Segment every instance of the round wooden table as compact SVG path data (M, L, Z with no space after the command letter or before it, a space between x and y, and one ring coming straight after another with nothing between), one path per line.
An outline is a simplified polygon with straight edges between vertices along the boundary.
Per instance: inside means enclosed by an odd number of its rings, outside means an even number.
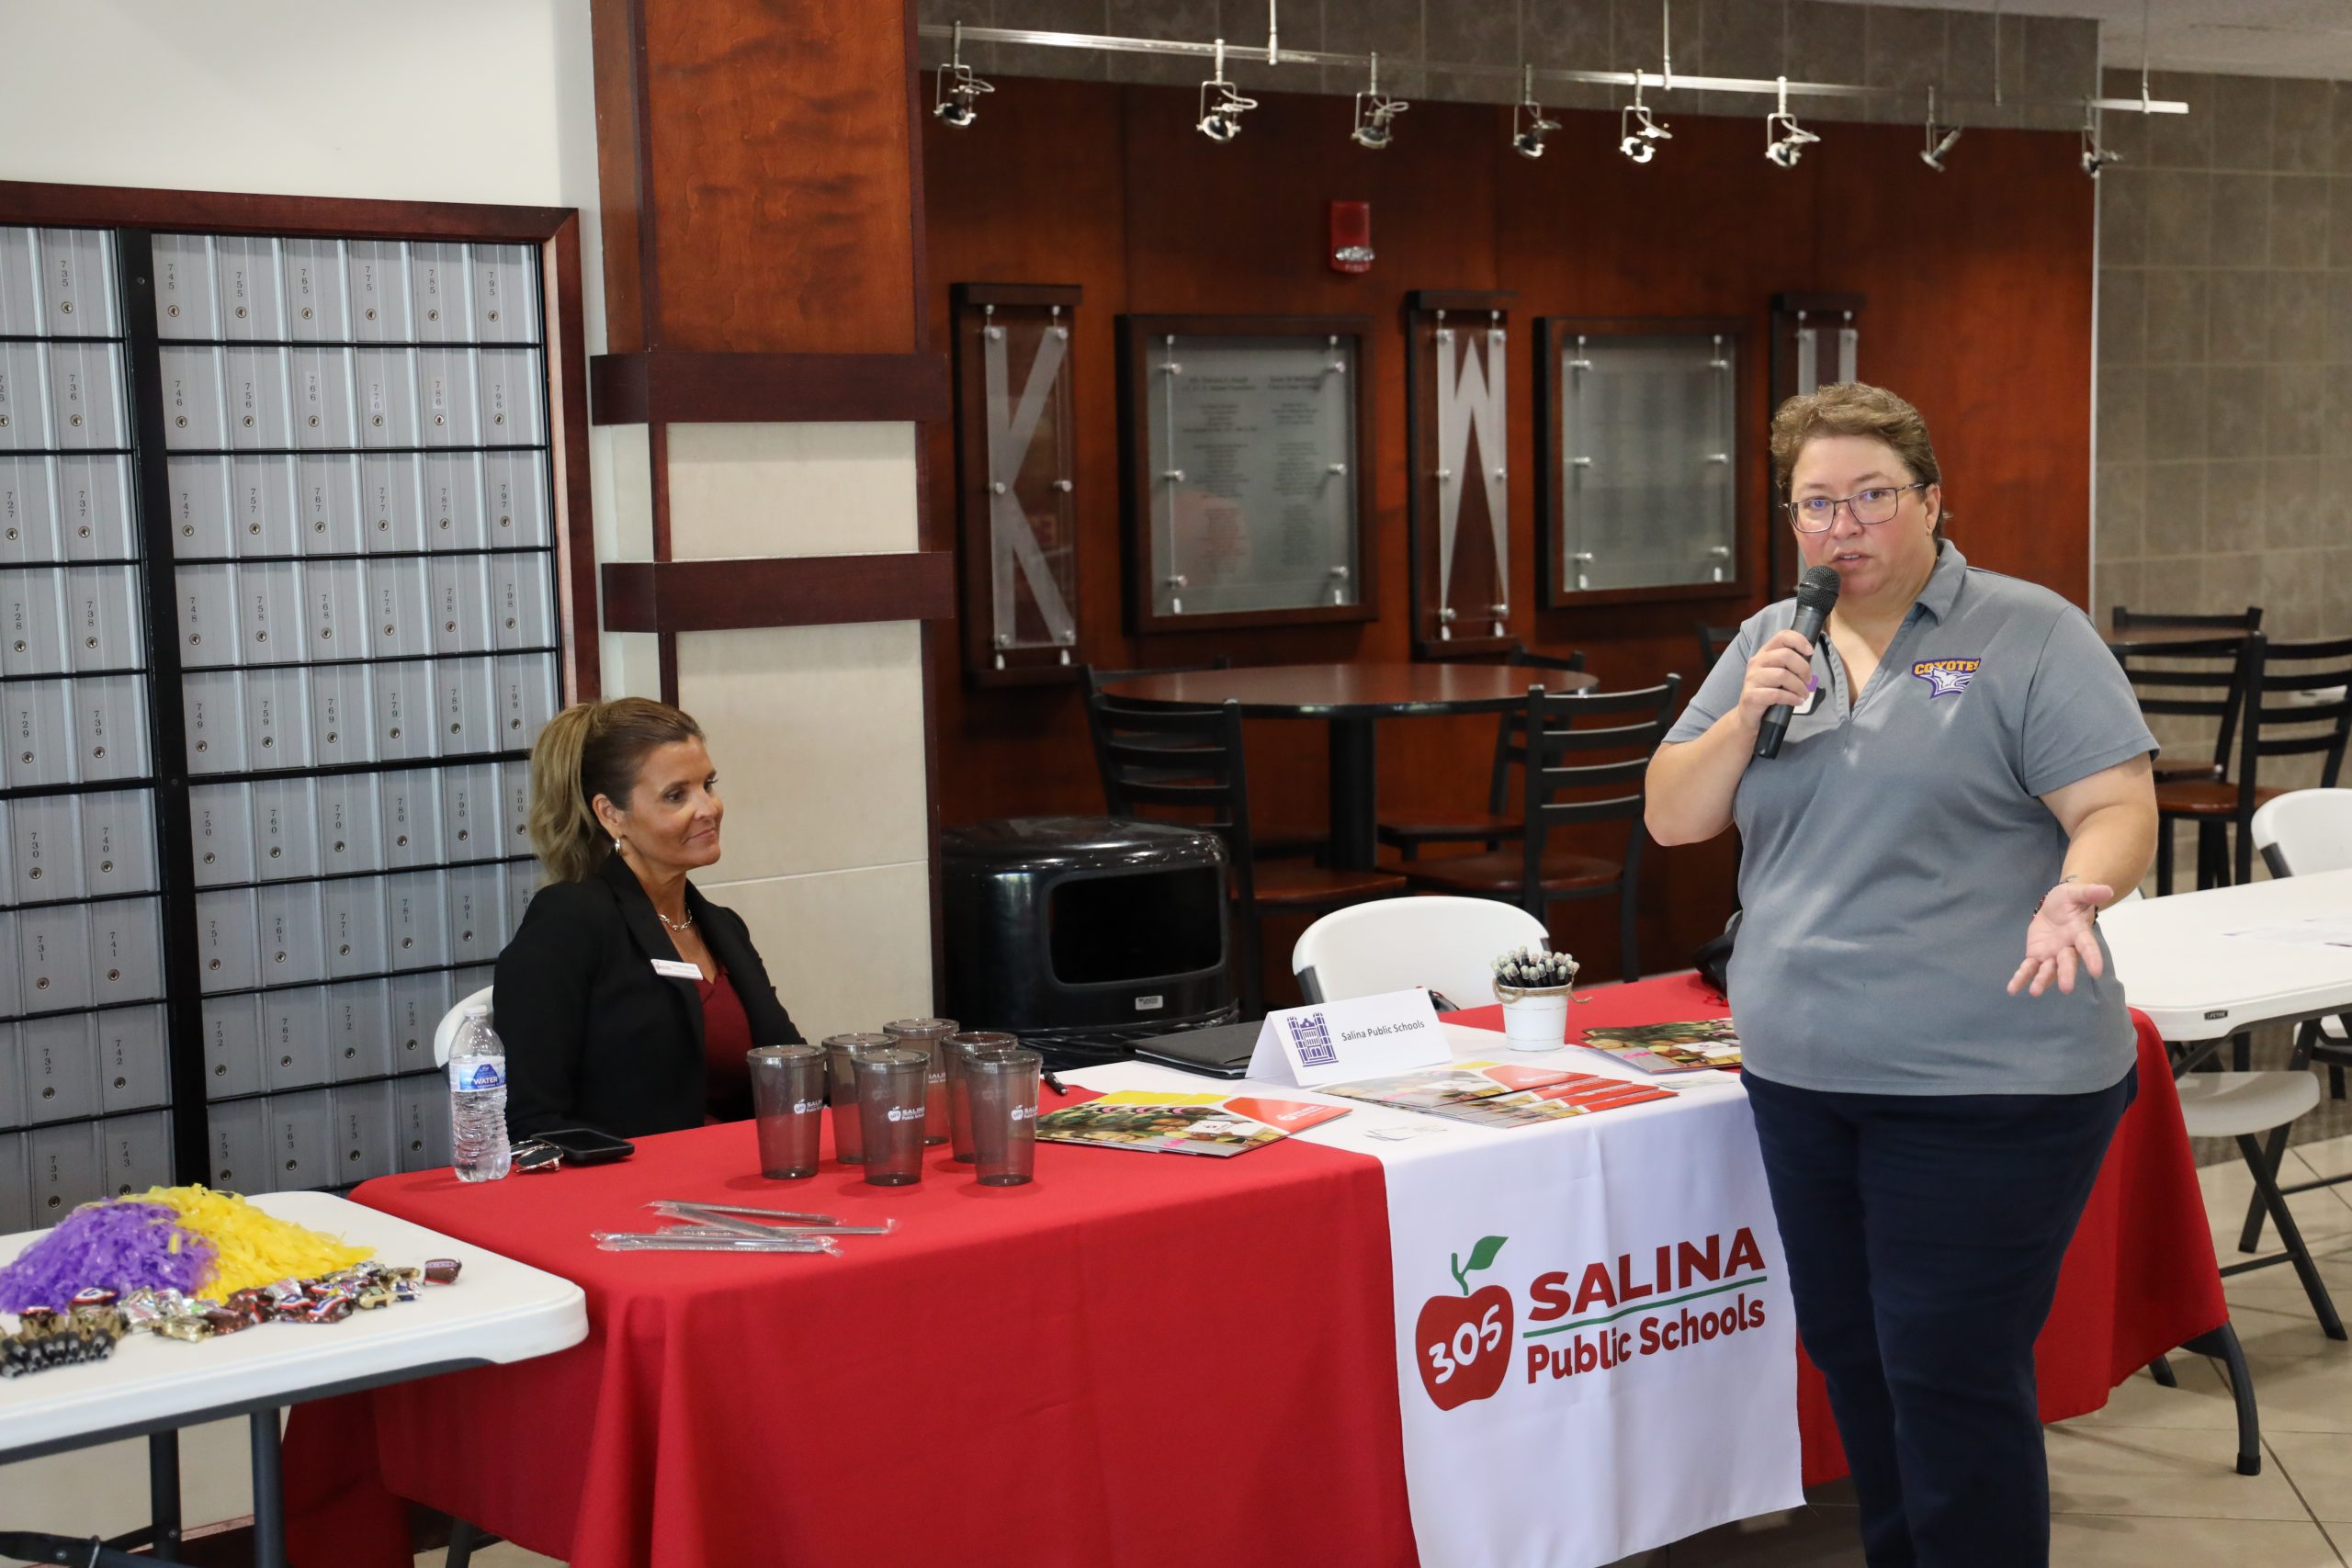
M1376 863L1376 721L1383 718L1504 711L1524 702L1531 685L1560 695L1595 688L1597 678L1586 673L1497 663L1400 662L1396 663L1339 663L1239 668L1131 678L1106 686L1106 694L1126 703L1176 706L1214 706L1236 701L1246 717L1318 719L1329 723L1329 783L1332 857L1340 868L1370 869Z

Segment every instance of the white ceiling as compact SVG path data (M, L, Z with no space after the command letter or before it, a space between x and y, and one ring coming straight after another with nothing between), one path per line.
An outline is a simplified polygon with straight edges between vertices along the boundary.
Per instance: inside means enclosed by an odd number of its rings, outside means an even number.
M2352 0L2147 0L2148 25L2143 28L2143 0L1871 0L1874 2L2019 14L2099 17L2101 23L2103 62L2110 68L2137 69L2142 61L2143 30L2147 55L2154 69L2294 77L2352 80Z

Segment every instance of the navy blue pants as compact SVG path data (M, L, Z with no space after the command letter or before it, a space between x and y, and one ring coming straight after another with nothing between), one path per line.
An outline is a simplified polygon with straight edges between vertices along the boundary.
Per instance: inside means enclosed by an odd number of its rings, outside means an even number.
M2076 1095L1897 1096L1804 1090L1746 1076L1768 1180L1784 1247L1800 1338L1824 1377L1858 1495L1865 1557L1871 1568L2046 1568L2049 1546L2048 1482L2032 1349L2052 1303L2062 1262L2117 1123L2136 1091L2136 1070L2106 1090Z

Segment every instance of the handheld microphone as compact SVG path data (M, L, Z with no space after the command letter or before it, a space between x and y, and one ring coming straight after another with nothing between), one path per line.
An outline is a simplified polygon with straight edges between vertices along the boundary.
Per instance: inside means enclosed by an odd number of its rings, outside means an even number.
M1842 582L1834 570L1826 566L1814 566L1804 572L1795 593L1797 608L1792 629L1811 644L1818 644L1828 615L1838 600ZM1753 753L1754 759L1771 759L1777 755L1794 709L1788 705L1776 704L1763 717Z

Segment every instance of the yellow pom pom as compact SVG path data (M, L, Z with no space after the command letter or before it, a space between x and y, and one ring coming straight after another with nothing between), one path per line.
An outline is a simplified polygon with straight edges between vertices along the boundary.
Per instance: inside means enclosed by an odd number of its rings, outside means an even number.
M309 1278L329 1273L368 1259L371 1250L345 1245L340 1239L273 1217L239 1197L198 1186L152 1189L127 1201L164 1205L177 1212L181 1226L200 1235L215 1247L215 1262L200 1288L213 1299L289 1278Z

